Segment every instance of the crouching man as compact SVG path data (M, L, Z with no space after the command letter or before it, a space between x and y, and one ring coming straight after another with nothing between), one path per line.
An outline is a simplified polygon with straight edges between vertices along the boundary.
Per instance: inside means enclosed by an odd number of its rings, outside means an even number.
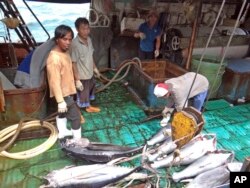
M160 122L161 126L166 126L169 120L170 120L171 114L174 110L181 111L183 107L187 107L187 100L193 98L193 102L192 106L198 110L201 111L202 107L207 96L209 85L207 78L202 75L194 73L195 72L190 72L181 76L174 78L166 80L164 83L159 83L155 86L154 91L155 96L158 97L162 97L168 99L168 103L166 107L164 109L162 113L163 117L162 121ZM191 87L191 92L190 90Z
M80 114L78 109L73 98L73 95L76 94L76 89L73 71L71 58L68 52L69 47L74 36L74 34L71 28L65 25L59 25L55 30L55 34L54 38L55 42L55 46L51 51L47 59L47 65L46 63L47 70L47 74L50 91L50 97L54 97L58 105L58 112L59 114L56 119L57 126L59 133L58 138L60 139L64 137L73 135L74 139L81 139L81 133ZM67 129L67 120L71 120L71 131Z

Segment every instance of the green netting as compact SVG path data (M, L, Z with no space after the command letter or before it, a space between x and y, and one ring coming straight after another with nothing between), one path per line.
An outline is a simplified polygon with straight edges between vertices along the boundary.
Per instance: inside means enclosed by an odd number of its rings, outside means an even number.
M208 101L206 104L205 109L211 111L209 110L214 110L218 109L227 108L230 106L230 102L229 104L226 100L223 99L218 100Z
M235 152L235 156L237 160L242 161L245 159L244 158L250 155L250 104L241 105L230 107L214 108L213 110L204 112L204 116L206 121L203 132L212 132L217 134L218 145L222 146L223 149L233 150ZM222 106L220 105L225 102L218 99L218 104L216 104L217 101L210 101L210 104L213 108L213 105L218 106Z
M106 90L98 94L94 105L98 105L101 109L101 113L88 113L81 111L86 121L82 126L82 135L90 139L90 141L97 142L109 143L127 146L140 146L145 144L147 140L161 128L159 124L160 119L155 119L150 121L144 122L147 117L142 109L132 101L127 90L118 84L113 84ZM224 107L225 101L219 100L217 105L215 100L210 104L209 111L204 112L204 117L206 121L203 132L206 133L216 133L218 142L217 148L222 149L234 150L236 155L237 160L243 161L245 157L250 155L250 145L249 141L250 135L250 104L231 107ZM71 159L62 152L56 143L51 149L40 155L28 160L16 160L0 157L0 177L1 187L38 187L44 183L40 178L53 170L62 168L69 165L75 165L88 164L88 162ZM25 150L33 147L41 143L45 139L36 139L27 141L19 141L11 151ZM163 177L160 182L160 187L166 187L167 183L167 175L180 170L184 167L175 167L173 168L164 168L159 170ZM125 164L129 166L136 166L140 165L140 158L138 158ZM171 188L178 187L183 187L183 184L177 184L171 183ZM218 109L218 106L224 106Z

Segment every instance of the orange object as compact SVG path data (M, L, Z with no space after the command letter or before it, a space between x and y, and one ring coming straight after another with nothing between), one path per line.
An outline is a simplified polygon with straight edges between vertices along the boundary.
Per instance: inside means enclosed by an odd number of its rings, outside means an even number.
M85 119L82 114L80 117L81 118L80 121L81 124L85 123Z
M101 108L97 107L90 106L86 108L86 112L91 113L95 113L100 112L100 109Z
M6 111L5 110L5 102L4 93L1 80L0 78L0 112Z

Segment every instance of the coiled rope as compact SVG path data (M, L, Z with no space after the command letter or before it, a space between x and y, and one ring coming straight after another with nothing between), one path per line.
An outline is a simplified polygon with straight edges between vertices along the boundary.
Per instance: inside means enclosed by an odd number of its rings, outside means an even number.
M45 121L36 120L32 120L27 122L22 123L21 130L28 129L34 127L43 127L49 129L51 132L49 137L46 141L41 144L40 145L28 150L20 152L12 153L10 153L6 151L2 151L0 152L0 156L3 156L14 159L26 159L31 158L40 154L51 148L57 140L58 136L58 132L54 125L50 123ZM18 130L19 124L15 124L13 125L8 127L0 131L0 143L4 141L14 135L16 135L16 131Z
M119 67L118 66L117 70L113 70L116 71L115 75L111 78L113 79L108 79L107 77L102 74L101 75L100 79L102 79L108 82L108 83L101 87L97 89L96 93L103 91L105 89L114 82L118 82L122 80L122 79L126 77L131 67L131 65L137 66L141 68L141 62L139 58L136 57L131 60L127 60L123 61ZM125 68L127 68L125 72L121 77L117 78L118 76Z

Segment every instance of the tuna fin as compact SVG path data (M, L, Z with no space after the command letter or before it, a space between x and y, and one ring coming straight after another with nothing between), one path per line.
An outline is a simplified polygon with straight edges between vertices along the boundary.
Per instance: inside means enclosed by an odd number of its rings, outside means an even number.
M70 166L65 166L64 169L67 169L75 167L77 166L73 165L68 165Z
M214 152L216 150L217 140L216 135L214 134L209 134L205 135L205 137L208 136L212 137L210 138L206 141L208 144L206 144L208 148L207 149L208 152Z
M230 172L240 172L241 168L242 168L243 164L242 162L231 162L227 164L227 167Z
M188 183L194 180L191 178L188 179L184 179L179 182L184 183Z
M107 163L107 165L114 165L114 164L122 162L124 160L130 158L128 157L119 157L121 158L117 158L112 160Z

